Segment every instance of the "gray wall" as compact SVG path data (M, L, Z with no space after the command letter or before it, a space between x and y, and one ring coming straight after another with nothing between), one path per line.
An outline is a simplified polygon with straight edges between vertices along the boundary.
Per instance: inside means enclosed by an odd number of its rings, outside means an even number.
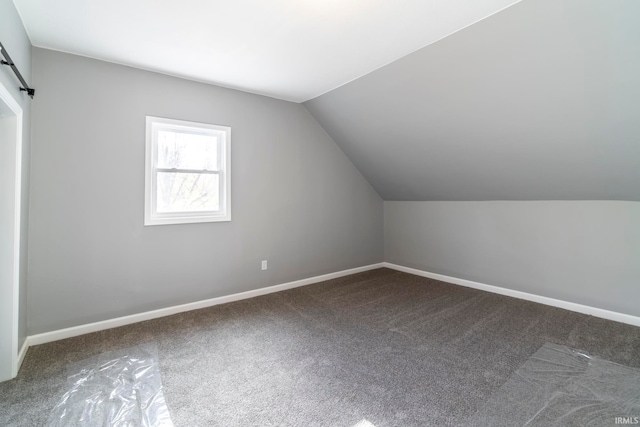
M623 313L640 317L640 203L608 201L498 201L492 202L384 202L385 261L423 270Z
M305 104L308 109L342 148L382 197L389 200L640 200L640 78L640 0L524 0L501 12Z
M29 287L29 334L35 334L86 323L239 292L383 261L382 219L383 211L381 198L302 105L235 91L34 47L33 74L37 95L33 104ZM164 117L232 126L232 222L143 227L145 114ZM260 271L261 259L269 260L269 270Z
M21 241L20 268L20 288L19 345L21 347L27 335L27 269L28 235L29 199L30 143L31 99L24 93L19 91L19 82L9 67L0 66L0 80L11 92L12 96L16 99L23 109L23 137L22 170ZM0 40L25 79L31 84L31 45L21 20L11 0L0 0Z

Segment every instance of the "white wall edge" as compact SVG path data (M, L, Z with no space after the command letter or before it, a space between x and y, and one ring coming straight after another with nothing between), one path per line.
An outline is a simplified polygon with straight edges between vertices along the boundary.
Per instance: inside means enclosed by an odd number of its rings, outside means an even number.
M175 306L150 311L111 319L77 326L53 331L29 336L26 342L29 346L38 345L99 331L109 329L184 312L232 302L295 288L350 275L383 267L383 262L317 276L300 280L253 290Z
M16 118L15 139L15 168L14 173L15 177L14 188L14 225L13 248L12 297L11 344L11 379L17 375L19 367L19 351L18 346L19 336L19 315L20 303L19 299L20 289L20 252L21 236L22 174L23 128L23 110L17 101L2 82L0 82L0 101L4 102L14 114Z
M386 262L382 266L395 270L415 275L433 279L453 284L485 291L543 304L597 317L615 321L636 326L640 326L640 317L607 310L575 303L542 296L468 280L429 272Z

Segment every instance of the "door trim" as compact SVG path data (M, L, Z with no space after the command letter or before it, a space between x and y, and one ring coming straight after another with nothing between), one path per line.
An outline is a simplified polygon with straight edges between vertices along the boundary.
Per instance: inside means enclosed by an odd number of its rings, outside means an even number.
M18 336L19 332L19 316L20 304L19 300L20 290L20 260L21 214L22 192L22 163L23 129L23 111L21 107L3 83L0 81L0 98L9 108L14 113L16 118L15 163L15 182L14 231L14 239L13 250L14 256L13 263L12 286L13 301L12 326L12 341L11 345L12 357L12 361L11 372L12 378L17 375L20 365Z

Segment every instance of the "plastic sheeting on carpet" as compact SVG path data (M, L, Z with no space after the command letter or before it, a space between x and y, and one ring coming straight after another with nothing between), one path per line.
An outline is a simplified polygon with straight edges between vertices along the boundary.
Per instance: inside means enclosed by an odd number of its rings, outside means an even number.
M527 426L532 427L547 426L616 426L626 420L640 419L640 370L590 356L586 353L563 346L546 343L520 367L474 416L468 426Z
M173 426L163 393L159 367L157 361L157 349L155 344L145 344L125 349L104 353L88 359L70 364L67 368L67 384L68 390L50 413L48 427L68 426L167 427Z

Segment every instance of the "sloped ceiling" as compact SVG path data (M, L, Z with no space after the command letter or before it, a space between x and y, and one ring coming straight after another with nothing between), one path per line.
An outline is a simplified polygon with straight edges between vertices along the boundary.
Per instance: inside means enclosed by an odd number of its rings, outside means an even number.
M352 82L304 104L346 153L385 200L640 200L640 2L636 0L525 0L503 11Z
M509 6L518 0L183 0L14 0L33 45L95 58L297 102L305 101L361 76Z

